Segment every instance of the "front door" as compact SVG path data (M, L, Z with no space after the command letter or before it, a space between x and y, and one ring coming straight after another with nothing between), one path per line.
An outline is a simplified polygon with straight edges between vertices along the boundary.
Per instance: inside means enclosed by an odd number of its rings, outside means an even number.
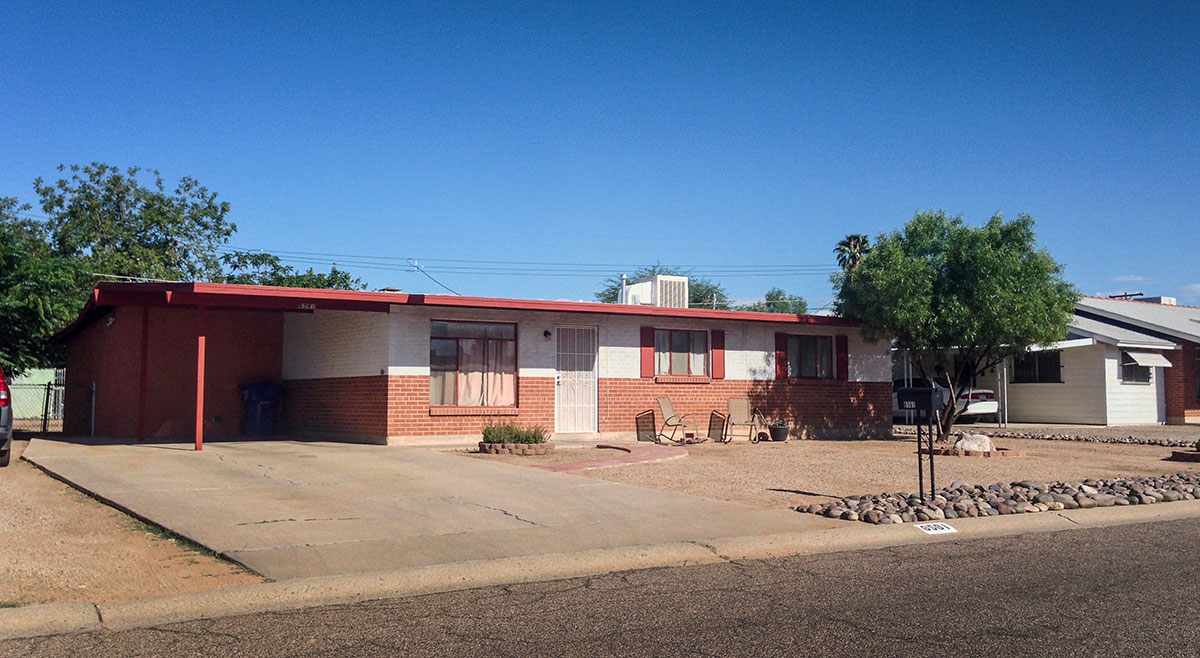
M556 378L555 397L556 433L597 433L597 327L561 326L556 328Z

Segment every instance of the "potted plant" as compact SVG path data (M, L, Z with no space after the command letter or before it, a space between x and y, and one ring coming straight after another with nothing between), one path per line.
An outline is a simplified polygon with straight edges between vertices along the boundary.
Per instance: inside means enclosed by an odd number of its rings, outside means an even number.
M502 424L490 424L484 427L482 433L482 441L478 443L480 452L491 454L539 455L552 451L554 447L549 441L550 435L542 426L521 427L514 422L510 421Z
M768 425L768 429L772 441L786 441L788 437L790 430L788 423L785 420L780 419L773 421Z

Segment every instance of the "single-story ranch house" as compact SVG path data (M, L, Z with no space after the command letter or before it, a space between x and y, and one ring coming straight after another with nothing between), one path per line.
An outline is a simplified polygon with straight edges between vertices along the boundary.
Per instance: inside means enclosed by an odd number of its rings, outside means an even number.
M838 437L883 434L891 429L890 345L865 343L854 319L651 306L189 283L102 283L95 290L80 318L58 335L66 348L66 433L114 437L195 437L198 448L202 439L242 435L242 384L264 381L281 383L280 432L287 436L404 444L477 440L485 424L507 421L542 425L560 438L632 438L639 428L634 418L656 408L656 397L669 396L678 412L695 414L704 433L713 410L724 412L727 398L748 397L769 417L789 420L795 437ZM94 389L94 417L87 409Z
M1200 422L1200 382L1197 377L1200 336L1200 308L1176 305L1173 298L1153 298L1130 300L1084 297L1076 305L1066 341L1036 349L1025 356L1009 361L1007 394L1008 418L1012 422L1089 424L1108 425L1165 423L1176 424ZM992 375L979 378L980 387L995 381Z

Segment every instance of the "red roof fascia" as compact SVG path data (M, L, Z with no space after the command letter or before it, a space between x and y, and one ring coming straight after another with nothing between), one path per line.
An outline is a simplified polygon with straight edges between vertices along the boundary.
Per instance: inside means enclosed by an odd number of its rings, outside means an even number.
M769 322L773 323L845 326L859 326L862 322L856 319L825 316L801 315L691 308L676 308L598 303L470 297L438 295L408 295L409 299L404 304L413 305L555 312L582 313L700 319Z
M850 318L691 308L686 309L582 302L495 298L275 287L208 283L122 283L106 282L98 285L83 315L57 335L60 340L79 330L107 308L117 306L158 306L241 308L287 312L307 312L315 309L378 312L388 312L393 305L595 314L728 321L746 321L796 325L859 326L862 321Z

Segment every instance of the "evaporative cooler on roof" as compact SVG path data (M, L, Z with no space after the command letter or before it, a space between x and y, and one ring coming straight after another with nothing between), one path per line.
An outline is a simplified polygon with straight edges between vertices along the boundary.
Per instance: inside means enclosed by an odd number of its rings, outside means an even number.
M671 275L655 275L647 277L640 278L628 284L622 292L619 303L675 308L688 308L689 290L688 277Z

